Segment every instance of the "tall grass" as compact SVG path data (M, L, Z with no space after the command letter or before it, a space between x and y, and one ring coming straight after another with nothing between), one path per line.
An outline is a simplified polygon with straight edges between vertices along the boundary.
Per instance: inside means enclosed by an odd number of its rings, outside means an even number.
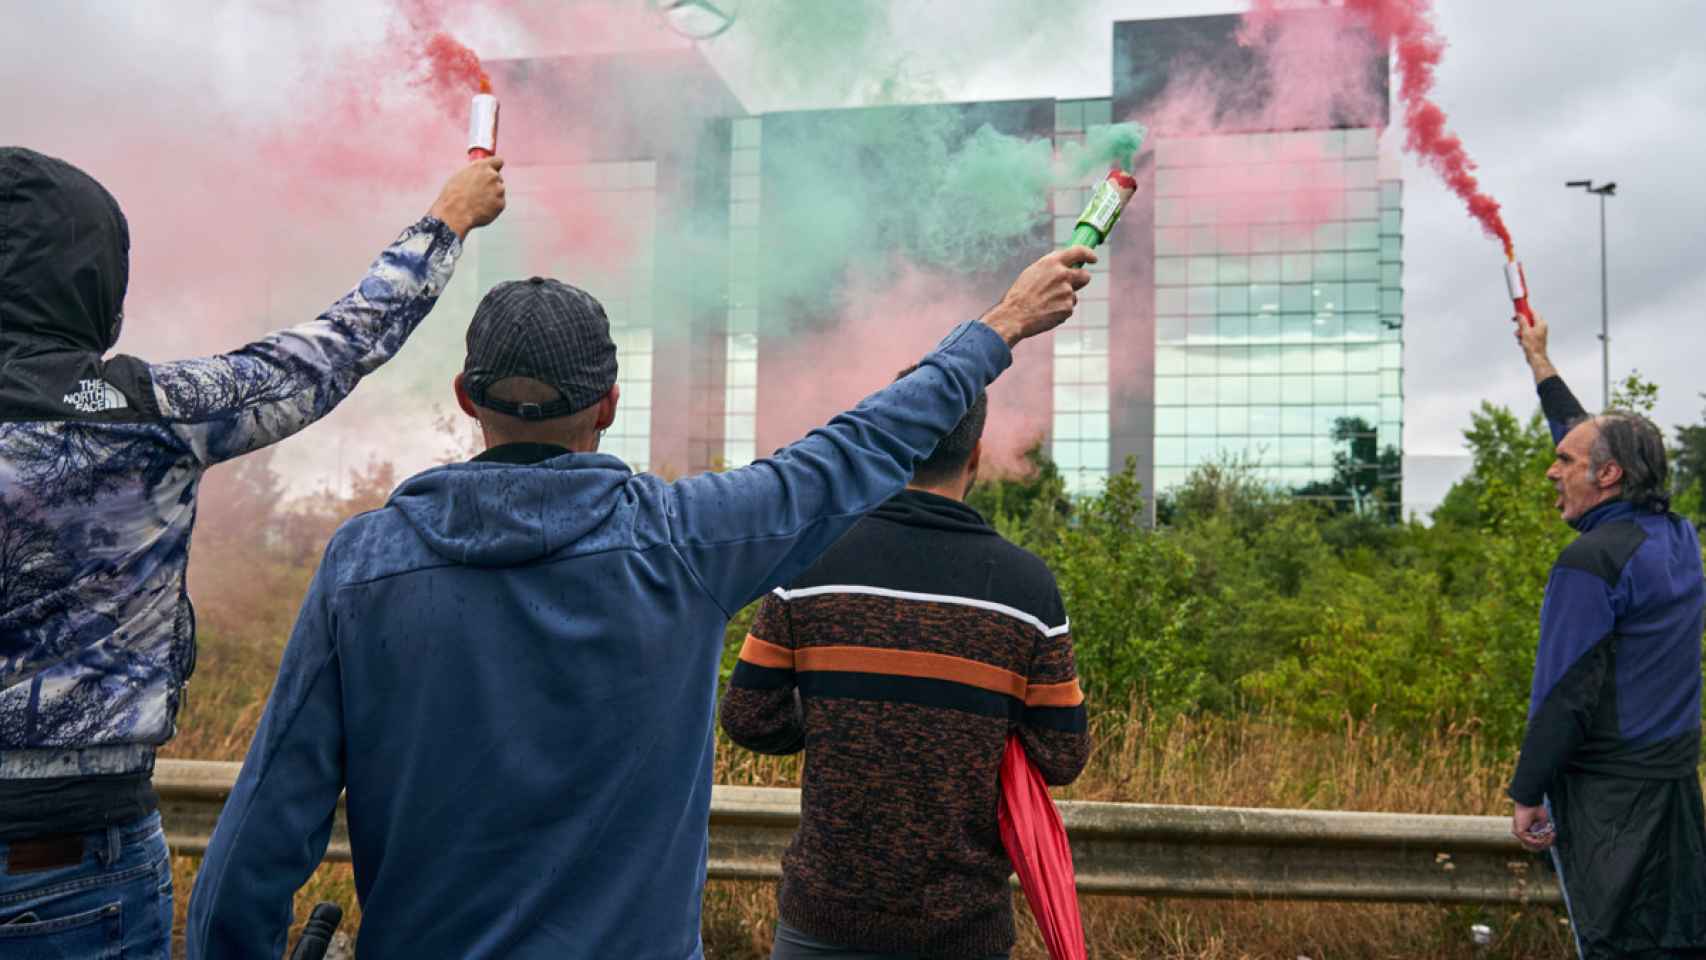
M1092 721L1097 747L1080 781L1056 792L1060 798L1156 803L1497 815L1509 812L1501 791L1509 770L1489 753L1475 728L1438 724L1400 736L1367 721L1329 733L1295 727L1270 710L1239 717L1161 718L1138 703L1101 713ZM1553 958L1567 955L1567 932L1557 911L1545 907L1501 908L1166 900L1091 896L1082 900L1092 956L1231 960L1235 958ZM258 721L279 656L280 646L214 635L204 636L198 670L184 700L179 737L164 751L167 756L240 761ZM703 935L709 957L758 958L767 956L775 920L774 888L769 884L711 882L704 898ZM720 741L714 770L717 782L761 786L797 786L800 758L761 757ZM349 865L323 865L296 899L300 919L317 899L339 902L347 913L344 929L355 932L361 923ZM1015 898L1020 938L1015 958L1047 957L1021 898ZM180 856L175 859L180 934L198 860ZM1467 934L1472 923L1489 923L1497 935L1493 946L1476 953Z

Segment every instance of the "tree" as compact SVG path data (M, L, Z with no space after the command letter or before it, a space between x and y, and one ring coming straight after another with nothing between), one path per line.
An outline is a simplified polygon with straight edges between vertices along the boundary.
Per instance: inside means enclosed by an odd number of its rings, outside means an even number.
M1380 449L1376 427L1359 417L1342 417L1335 421L1331 437L1343 447L1335 453L1332 477L1326 481L1318 481L1299 488L1294 492L1297 497L1326 502L1334 512L1398 520L1401 506L1401 453L1393 445Z
M1702 423L1676 427L1676 445L1671 452L1670 465L1673 489L1673 509L1693 520L1697 526L1706 524L1706 410L1702 410ZM1706 392L1700 396L1706 402Z

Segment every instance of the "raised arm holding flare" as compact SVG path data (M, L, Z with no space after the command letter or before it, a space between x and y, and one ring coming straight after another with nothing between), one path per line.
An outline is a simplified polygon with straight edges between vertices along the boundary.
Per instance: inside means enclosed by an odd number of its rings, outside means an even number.
M798 575L857 520L895 494L1011 358L1010 346L1061 324L1072 312L1092 254L1078 247L1037 260L982 319L956 326L914 372L794 443L746 467L665 482L596 451L620 401L616 351L602 305L584 291L545 277L499 284L482 301L469 327L465 366L454 387L460 406L480 423L488 448L472 462L435 468L404 481L384 508L349 520L331 540L292 635L268 706L198 876L189 916L190 957L277 955L283 944L293 894L322 858L341 791L346 790L365 957L698 958L711 780L714 710L724 628L731 613Z
M1546 321L1537 315L1533 327L1516 317L1516 336L1530 366L1556 446L1556 459L1548 471L1561 518L1582 534L1557 557L1545 591L1526 731L1509 793L1515 804L1512 832L1529 850L1550 850L1564 890L1580 954L1585 958L1702 955L1706 950L1706 821L1697 769L1700 756L1702 635L1706 628L1706 583L1696 531L1688 521L1670 512L1663 436L1648 419L1622 410L1588 416L1546 356Z
M496 218L505 203L498 159L460 168L426 215L383 251L358 285L317 319L219 356L161 364L107 354L119 337L129 270L129 229L117 203L94 179L69 164L19 147L0 147L0 853L9 868L0 876L0 940L46 954L82 955L92 928L113 930L126 956L165 957L171 939L171 876L151 783L155 750L172 737L180 693L195 661L194 619L184 579L199 480L208 466L288 437L330 411L364 376L392 356L431 309L460 254L463 234Z

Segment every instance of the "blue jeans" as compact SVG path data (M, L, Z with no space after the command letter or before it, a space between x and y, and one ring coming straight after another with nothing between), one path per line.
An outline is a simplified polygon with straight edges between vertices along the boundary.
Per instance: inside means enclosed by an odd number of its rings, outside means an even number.
M0 940L0 956L9 960L125 958L169 960L173 911L171 863L158 812L131 823L70 837L55 845L66 848L64 857L25 852L24 843L0 843ZM82 850L79 857L75 848L80 838Z
M785 922L778 921L771 960L915 960L914 955L906 954L876 953L843 947L818 940L792 927ZM996 954L986 960L1007 960L1008 954Z

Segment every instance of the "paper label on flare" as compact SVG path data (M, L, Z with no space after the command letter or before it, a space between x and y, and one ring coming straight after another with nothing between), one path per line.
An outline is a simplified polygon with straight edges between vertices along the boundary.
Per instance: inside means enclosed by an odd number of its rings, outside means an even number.
M1096 187L1084 211L1078 220L1078 224L1087 224L1093 227L1104 236L1108 234L1121 212L1123 207L1121 192L1115 184L1108 180L1103 180Z
M1520 264L1513 261L1505 263L1505 274L1507 282L1507 286L1510 296L1514 300L1518 300L1528 296Z

